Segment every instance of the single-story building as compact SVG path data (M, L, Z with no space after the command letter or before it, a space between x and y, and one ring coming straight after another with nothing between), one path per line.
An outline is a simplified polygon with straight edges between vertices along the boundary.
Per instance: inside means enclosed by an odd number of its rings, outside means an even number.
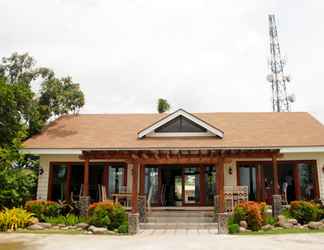
M86 203L110 198L118 199L135 214L143 207L212 207L216 205L219 212L229 210L234 199L246 199L273 203L273 196L283 202L301 199L310 200L324 198L324 126L308 113L300 112L275 113L271 112L255 113L199 113L191 114L181 109L169 114L84 114L63 116L52 122L39 134L27 140L24 144L24 152L40 155L40 172L38 182L37 198L53 200L80 199ZM137 203L141 196L146 202Z

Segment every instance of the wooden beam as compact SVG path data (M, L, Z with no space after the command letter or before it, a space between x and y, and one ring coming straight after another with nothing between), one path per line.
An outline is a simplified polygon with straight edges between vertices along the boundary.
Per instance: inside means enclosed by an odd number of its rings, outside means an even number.
M279 185L278 176L278 172L277 159L276 155L273 155L272 158L273 177L273 190L275 195L276 195L280 194Z
M83 189L83 194L84 196L88 196L89 194L89 161L87 158L84 162L84 172Z
M132 213L137 213L138 211L138 179L139 165L138 163L134 163L133 165L132 172L132 195L131 202L132 210L131 208Z

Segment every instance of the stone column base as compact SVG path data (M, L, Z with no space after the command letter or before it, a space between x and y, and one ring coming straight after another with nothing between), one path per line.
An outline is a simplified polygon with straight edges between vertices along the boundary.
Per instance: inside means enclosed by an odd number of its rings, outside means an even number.
M137 213L133 214L135 213L129 213L128 216L128 233L132 235L135 234L137 234L139 231L139 214Z
M278 214L279 216L282 210L282 199L281 195L273 195L272 198L272 213L273 217L277 218Z
M90 203L90 196L80 196L80 215L83 216L88 216L88 210Z
M218 234L228 234L228 224L227 226L228 219L230 215L229 213L219 213L217 214L218 220Z
M216 222L218 221L219 205L219 195L214 195L214 221Z
M139 220L141 223L146 222L146 196L144 195L140 195L138 198L138 202L139 216Z

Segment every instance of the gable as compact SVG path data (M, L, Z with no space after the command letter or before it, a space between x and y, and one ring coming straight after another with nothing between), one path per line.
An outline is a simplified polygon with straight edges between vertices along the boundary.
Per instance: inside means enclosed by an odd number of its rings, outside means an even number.
M212 126L195 116L181 109L180 109L175 112L167 116L153 124L147 128L143 130L138 133L138 138L151 137L172 137L195 136L208 136L220 138L223 138L224 134L222 131Z

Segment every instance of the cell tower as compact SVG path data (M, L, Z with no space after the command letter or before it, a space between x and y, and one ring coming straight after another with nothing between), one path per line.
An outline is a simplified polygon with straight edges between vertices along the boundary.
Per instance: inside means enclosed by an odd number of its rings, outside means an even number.
M271 57L269 62L270 74L267 76L267 80L271 83L272 93L272 106L273 112L289 112L291 109L290 105L295 101L295 95L287 95L286 83L290 82L290 77L284 74L284 67L286 62L281 56L280 48L276 23L275 16L273 15L269 15L269 24L270 46L270 53Z

